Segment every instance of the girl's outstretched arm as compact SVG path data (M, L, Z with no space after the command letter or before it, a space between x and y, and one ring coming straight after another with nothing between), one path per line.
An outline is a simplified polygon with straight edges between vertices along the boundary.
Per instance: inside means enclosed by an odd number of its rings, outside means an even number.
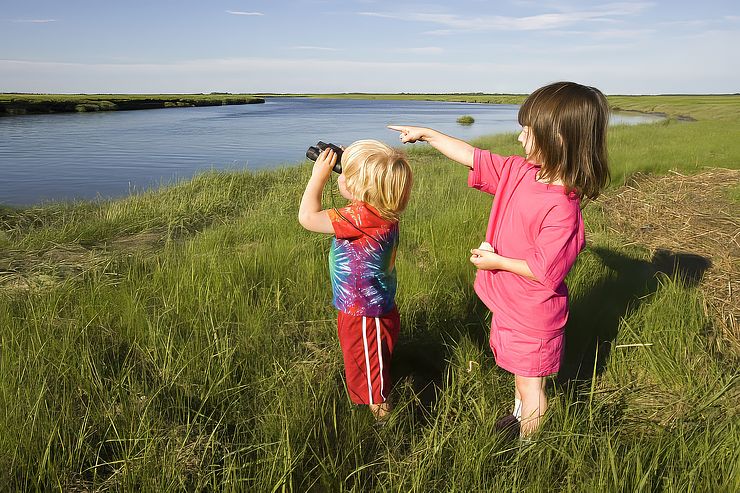
M446 156L451 159L472 169L474 161L474 147L466 142L429 128L408 126L393 125L389 125L388 128L400 132L400 138L402 143L412 143L418 141L427 142Z
M298 218L301 225L306 229L310 231L322 233L335 233L327 211L321 209L321 197L324 186L328 180L338 156L329 147L320 154L320 155L313 166L312 175L306 187L300 204Z

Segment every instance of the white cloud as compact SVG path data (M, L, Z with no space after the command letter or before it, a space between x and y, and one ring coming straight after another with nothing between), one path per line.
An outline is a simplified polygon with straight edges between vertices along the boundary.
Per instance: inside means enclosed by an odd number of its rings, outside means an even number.
M400 53L417 54L440 54L445 52L444 48L433 46L429 46L427 47L420 47L400 48L393 51Z
M448 29L440 29L436 30L432 30L419 33L423 35L440 36L447 36L453 34L455 31Z
M57 20L55 19L16 19L11 22L18 23L26 23L43 24L57 22Z
M710 20L692 19L693 20L669 21L660 22L656 25L672 29L677 28L677 29L694 28L707 28L710 24Z
M602 40L617 39L643 39L648 36L655 33L656 31L652 29L603 29L605 30L591 31L579 31L575 30L563 31L555 31L550 34L556 34L572 36L588 36L594 39ZM612 49L616 48L616 44L610 47L606 47L606 49Z
M349 60L323 60L319 58L259 58L211 59L143 64L104 64L37 62L17 60L0 60L0 91L83 93L113 92L128 93L192 93L218 91L254 93L265 92L299 93L366 92L486 92L525 93L554 80L573 80L595 86L610 94L651 93L718 93L735 92L740 83L740 71L731 64L712 63L708 59L704 70L696 70L698 60L669 60L658 57L630 60L629 70L601 50L597 56L586 58L540 58L530 64L512 63L417 61L381 62ZM708 56L704 50L698 49L692 58ZM315 73L332 73L328 78L315 77Z
M296 50L319 51L326 51L335 52L340 51L339 49L330 47L303 45L305 46L293 46L288 48L291 49Z
M389 19L438 24L449 29L464 31L476 31L509 30L520 31L557 29L580 24L584 22L615 22L617 18L636 14L652 6L652 3L640 2L607 3L588 10L547 13L521 17L503 16L491 16L425 13L419 12L374 12L368 11L358 12L358 15Z
M257 12L252 12L238 11L226 10L226 13L233 15L246 16L263 16L264 14L265 13Z

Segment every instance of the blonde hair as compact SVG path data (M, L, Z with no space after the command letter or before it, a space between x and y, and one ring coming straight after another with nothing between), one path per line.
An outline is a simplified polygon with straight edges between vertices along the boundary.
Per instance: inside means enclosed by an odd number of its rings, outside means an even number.
M534 140L533 156L542 166L540 175L544 180L554 181L560 178L568 191L573 191L581 198L595 199L610 180L607 155L607 129L609 113L609 106L603 93L596 88L571 82L557 82L536 90L527 98L519 110L518 118L520 125L529 127Z
M410 195L412 184L412 174L411 169L403 153L375 140L359 140L347 147L342 153L342 171L347 189L356 199L367 203L377 210L381 217L388 220L397 221L402 211L406 208Z

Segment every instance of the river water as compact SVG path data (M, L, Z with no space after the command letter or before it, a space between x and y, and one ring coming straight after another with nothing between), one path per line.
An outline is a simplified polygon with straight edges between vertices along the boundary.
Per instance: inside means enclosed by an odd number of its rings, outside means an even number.
M50 201L118 197L192 176L199 171L210 169L258 170L303 162L306 148L319 140L346 145L358 139L371 138L399 146L397 133L385 128L390 123L428 126L465 140L492 134L518 131L517 114L518 106L418 101L285 98L267 98L266 104L110 112L0 117L0 204L20 206ZM612 116L612 122L633 124L654 121L660 117L634 114L620 114ZM475 123L469 126L458 125L455 120L462 115L473 115Z

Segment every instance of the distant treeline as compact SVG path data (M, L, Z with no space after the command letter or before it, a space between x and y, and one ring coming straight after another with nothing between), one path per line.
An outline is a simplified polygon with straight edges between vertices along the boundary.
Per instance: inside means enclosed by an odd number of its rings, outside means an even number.
M15 115L81 112L113 111L185 107L229 105L264 103L264 98L256 97L249 95L239 95L219 93L204 95L197 94L189 95L86 95L16 94L0 94L0 116Z

